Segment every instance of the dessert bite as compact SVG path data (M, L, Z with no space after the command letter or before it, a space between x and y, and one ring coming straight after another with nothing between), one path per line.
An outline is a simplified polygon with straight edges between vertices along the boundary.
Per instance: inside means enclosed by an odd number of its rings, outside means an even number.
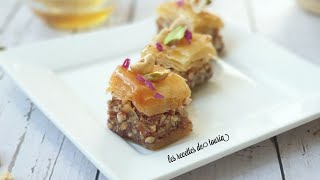
M184 79L180 76L166 69L155 64L155 57L150 54L146 54L139 62L130 66L130 60L126 59L122 66L118 66L111 77L108 90L112 95L112 99L108 103L108 112L109 116L107 126L110 129L121 137L131 140L151 150L157 150L167 146L190 134L192 130L192 123L188 117L187 106L191 101L191 92Z
M212 77L213 73L211 62L212 59L217 57L217 53L211 42L213 38L209 35L194 33L190 31L186 21L179 19L172 24L171 29L165 28L154 38L152 43L146 46L142 52L142 56L145 56L147 54L152 54L155 58L157 64L178 74L187 80L187 83L191 89L192 88L207 81Z
M158 31L162 30L163 28L167 28L171 26L174 21L179 18L182 17L186 18L190 20L190 31L202 34L207 34L212 36L211 41L219 54L223 51L224 45L222 38L220 34L220 30L223 26L223 21L217 16L204 10L207 5L211 4L211 0L174 0L176 1L171 1L163 3L157 7L157 11L158 17L157 21Z

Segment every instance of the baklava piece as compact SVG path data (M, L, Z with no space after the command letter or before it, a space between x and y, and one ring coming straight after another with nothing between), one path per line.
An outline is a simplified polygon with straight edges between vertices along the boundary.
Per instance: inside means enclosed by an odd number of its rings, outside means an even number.
M112 95L112 99L108 103L108 111L109 117L107 127L120 136L130 140L139 144L150 150L157 150L167 146L190 134L192 130L192 124L188 117L187 106L191 101L190 97L191 92L184 79L180 76L162 67L155 65L155 60L153 56L149 54L141 59L138 63L134 64L129 68L129 60L127 59L122 66L117 67L110 80L108 90Z
M174 72L178 74L187 80L187 83L191 89L192 88L207 81L212 77L213 73L211 62L211 60L217 57L216 51L211 42L212 38L211 36L197 33L193 33L189 30L187 26L180 22L172 24L172 27L163 29L154 39L152 43L145 47L145 48L142 52L142 56L148 54L152 54L156 60L156 64L161 66Z
M203 10L206 6L212 2L208 0L177 0L175 1L166 2L160 5L157 9L158 18L157 20L157 24L159 31L165 28L170 27L173 22L180 17L184 17L190 20L190 31L202 34L207 34L212 36L212 42L218 53L220 53L223 51L224 45L220 32L220 30L223 26L223 21L217 16L213 14Z

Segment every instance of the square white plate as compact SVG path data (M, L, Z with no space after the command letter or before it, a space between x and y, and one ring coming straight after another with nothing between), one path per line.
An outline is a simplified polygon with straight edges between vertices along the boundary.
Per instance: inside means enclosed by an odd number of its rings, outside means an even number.
M194 128L192 135L164 149L155 152L149 151L122 139L106 128L107 112L106 104L111 95L105 93L109 78L115 67L128 57L136 61L142 48L151 40L156 31L154 21L150 19L139 23L108 30L39 43L23 47L12 49L0 54L0 65L12 78L17 84L52 121L107 177L114 179L139 179L170 178L191 170L258 142L317 118L320 114L320 68L288 52L260 36L244 32L226 23L223 33L227 47L227 52L222 61L215 62L215 74L213 79L205 85L193 92L193 102L189 109ZM198 143L202 144L220 135L227 138L226 133L230 139L197 151ZM183 158L177 159L176 154L193 147L197 150ZM176 157L176 161L169 163L167 155Z

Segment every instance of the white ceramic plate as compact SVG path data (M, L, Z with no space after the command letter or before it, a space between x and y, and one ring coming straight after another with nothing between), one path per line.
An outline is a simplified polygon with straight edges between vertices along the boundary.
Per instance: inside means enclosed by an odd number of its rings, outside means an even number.
M320 107L320 68L286 51L280 47L257 35L247 33L233 27L227 23L223 33L225 38L227 52L222 61L215 63L215 74L213 79L205 85L193 92L193 102L189 109L194 128L192 135L164 149L155 152L149 151L122 139L106 128L107 112L106 104L110 96L105 93L109 78L115 67L128 57L137 61L141 49L150 41L155 32L155 23L151 19L140 23L99 32L39 43L6 51L0 55L0 65L12 78L17 84L52 121L107 177L114 179L133 179L170 178L189 171L246 147L319 117ZM226 139L213 145L209 145L201 150L197 149L198 143L205 145L208 139L213 139L220 135ZM179 160L176 154L183 152L193 147L196 151ZM175 157L175 161L169 163L168 156Z

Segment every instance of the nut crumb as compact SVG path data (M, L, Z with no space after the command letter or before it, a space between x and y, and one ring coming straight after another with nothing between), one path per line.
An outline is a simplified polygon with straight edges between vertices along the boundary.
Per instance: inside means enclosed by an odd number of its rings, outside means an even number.
M130 103L131 102L124 104L123 109L122 107L123 112L129 113L129 112L133 111L133 110Z
M145 139L142 133L140 131L139 133L140 139L143 140Z
M119 112L120 108L119 106L115 106L113 110L115 112Z
M107 127L110 129L114 128L112 127L114 126L110 123L107 123Z
M154 142L155 140L155 138L150 136L145 139L145 143L149 143L150 144Z
M175 122L179 121L179 117L177 116L173 116L172 115L171 120Z
M156 125L153 125L151 126L150 127L151 132L156 132Z
M192 101L192 99L188 97L184 100L183 104L185 105L189 105Z
M136 129L132 129L133 134L137 134L137 130Z
M126 122L122 123L120 126L120 130L122 130L122 131L127 129L128 125Z
M161 123L167 118L166 115L162 114L161 115L161 120L160 121Z
M189 74L188 75L188 79L193 80L194 76L194 75L195 74L191 73Z
M117 119L119 123L121 123L127 119L125 118L127 118L125 113L121 112L118 112L117 115Z
M179 107L178 107L177 111L183 116L187 116L188 114L185 108L186 107L181 106Z

